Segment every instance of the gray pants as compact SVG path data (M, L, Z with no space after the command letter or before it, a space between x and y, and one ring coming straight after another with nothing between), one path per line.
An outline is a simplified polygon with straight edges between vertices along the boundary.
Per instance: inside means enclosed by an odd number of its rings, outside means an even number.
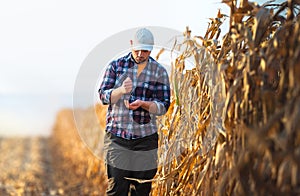
M108 132L105 136L104 143L104 149L107 169L108 181L109 182L107 191L107 195L125 195L127 196L129 191L131 191L131 196L132 195L149 195L151 188L151 182L147 183L138 183L138 182L126 179L127 178L131 178L147 180L151 179L155 176L157 169L157 159L158 137L157 133L143 138L128 140L121 138L115 136ZM134 187L131 190L130 189L130 187Z

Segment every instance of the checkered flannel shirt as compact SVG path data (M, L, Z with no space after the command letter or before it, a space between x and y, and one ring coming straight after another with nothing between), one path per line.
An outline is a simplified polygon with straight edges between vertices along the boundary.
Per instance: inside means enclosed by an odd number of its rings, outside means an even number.
M106 121L106 131L110 132L114 135L126 139L135 139L145 137L153 134L157 132L156 117L158 115L163 115L168 109L170 105L170 87L168 74L165 68L157 62L150 56L147 65L137 78L137 65L133 59L131 53L129 54L114 61L109 64L105 72L102 83L98 92L101 100L103 104L109 104ZM126 94L121 97L117 103L113 104L111 102L111 94L113 90L121 86L123 82L129 76L133 82L133 89L130 94ZM146 110L140 107L135 110L130 110L125 107L124 100L129 100L130 103L137 99L145 101L153 101L158 108L157 113L153 114Z

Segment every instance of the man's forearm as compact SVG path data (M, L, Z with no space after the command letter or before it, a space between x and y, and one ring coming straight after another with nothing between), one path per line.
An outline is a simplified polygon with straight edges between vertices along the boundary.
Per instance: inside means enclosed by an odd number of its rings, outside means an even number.
M111 104L114 104L118 102L118 101L122 96L123 95L127 93L130 93L132 89L132 80L128 77L123 81L122 86L119 87L113 90L111 94Z
M149 111L149 112L154 114L157 113L157 106L155 102L149 101L142 101L142 103L141 107L146 110Z
M143 101L143 103L141 105L142 108L148 110L149 112L160 116L161 115L165 114L166 112L166 111L165 107L163 103L158 101Z
M114 89L111 94L111 104L113 104L117 103L120 98L122 97L123 93L122 87L121 87Z

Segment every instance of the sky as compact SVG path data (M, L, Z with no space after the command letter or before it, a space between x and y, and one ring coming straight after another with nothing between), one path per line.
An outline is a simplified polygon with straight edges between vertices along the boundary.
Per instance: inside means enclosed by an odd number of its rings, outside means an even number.
M16 0L6 1L2 0L0 4L0 23L1 27L0 36L0 136L6 136L19 135L23 136L32 135L49 135L55 120L55 115L61 108L72 107L72 96L76 77L84 60L95 47L110 36L124 30L141 26L161 26L174 29L183 32L188 25L194 35L204 35L211 17L215 17L219 8L224 13L229 15L229 8L217 0L204 1L190 0L139 1L135 0L124 1L118 0L105 1L89 0Z

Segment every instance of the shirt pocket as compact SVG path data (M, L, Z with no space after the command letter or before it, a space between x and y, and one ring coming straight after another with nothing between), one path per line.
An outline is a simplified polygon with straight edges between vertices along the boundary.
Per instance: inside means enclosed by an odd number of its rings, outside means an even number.
M154 85L149 82L144 82L143 85L143 97L147 100L151 100L153 98L153 94L155 93Z

